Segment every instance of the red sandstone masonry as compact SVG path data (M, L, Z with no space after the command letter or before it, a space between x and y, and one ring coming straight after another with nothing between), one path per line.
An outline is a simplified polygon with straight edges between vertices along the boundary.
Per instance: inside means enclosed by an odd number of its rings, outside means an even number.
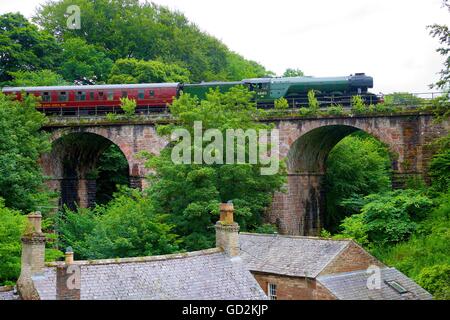
M381 267L385 267L385 265L383 264L357 244L352 240L341 252L320 274L321 275L331 274L336 273L348 272L360 270L367 270L369 266L374 265Z
M281 233L296 235L317 235L320 231L324 215L323 206L324 202L320 177L325 171L324 163L328 153L341 137L334 134L338 130L320 138L320 133L316 138L316 146L307 146L318 154L302 154L296 149L301 138L317 129L324 128L341 128L342 139L351 130L363 130L387 144L394 157L392 161L394 187L401 187L407 178L416 175L426 176L428 164L434 149L427 145L436 138L446 135L450 128L450 119L439 124L433 123L433 117L429 114L416 112L411 114L372 116L306 118L297 118L273 120L280 131L280 156L287 159L289 173L294 174L288 178L287 194L276 194L271 208L267 210L267 221L278 224ZM92 133L105 137L120 148L128 160L131 179L134 186L146 187L146 180L142 178L150 171L144 167L144 160L136 156L139 151L147 151L158 155L168 142L157 135L154 121L144 122L137 124L120 123L112 124L85 124L77 126L60 124L45 129L51 132L53 141L69 133L83 132ZM45 174L54 178L48 182L52 190L60 191L60 180L62 176L62 167L57 154L43 156L41 160ZM348 132L342 129L353 128ZM332 143L326 140L333 139Z
M335 298L332 294L319 283L317 283L315 279L296 277L292 277L273 274L260 273L251 271L252 273L259 284L266 294L267 296L268 284L271 283L277 285L277 300L334 300Z

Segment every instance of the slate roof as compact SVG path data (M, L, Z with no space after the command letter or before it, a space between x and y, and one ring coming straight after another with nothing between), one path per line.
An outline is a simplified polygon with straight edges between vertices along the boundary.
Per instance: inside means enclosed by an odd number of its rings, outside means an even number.
M291 236L285 236L261 234L240 233L241 258L247 263L249 270L263 272L294 276L315 278L338 254L344 250L351 240L333 240L309 237Z
M368 278L373 275L364 270L360 271L336 274L323 276L320 276L316 279L333 294L337 298L343 300L429 300L433 298L426 290L422 288L409 278L395 268L383 268L381 271L381 288L369 290L367 286ZM400 293L386 283L384 281L395 281L408 291L405 293Z
M249 300L260 300L267 299L267 297L251 274L246 268L240 257L230 258L220 249L210 249L196 252L152 257L87 261L77 261L73 264L81 265L81 291L80 295L82 300L197 300L232 300L236 299ZM33 277L34 283L41 299L56 299L56 263L46 268L43 275Z
M18 295L15 295L13 290L4 291L0 290L0 301L11 300L18 300ZM1 286L0 288L1 290Z

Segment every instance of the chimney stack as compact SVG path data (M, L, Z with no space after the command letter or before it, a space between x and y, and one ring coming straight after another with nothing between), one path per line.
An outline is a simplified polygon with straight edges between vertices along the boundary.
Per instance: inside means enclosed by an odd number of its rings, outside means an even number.
M234 205L230 202L220 204L220 220L215 224L216 232L216 246L221 248L231 257L239 256L240 252L239 243L239 226L234 220Z
M81 290L80 292L81 284L81 266L74 264L74 260L73 258L74 254L72 248L68 247L65 253L65 262L57 265L56 274L56 300L80 300Z
M39 296L33 284L32 277L43 273L45 264L45 236L42 232L41 227L42 216L40 212L34 212L36 213L31 213L27 216L28 220L26 230L21 239L22 243L21 272L17 284L17 288L22 299L27 300L32 300L39 299Z

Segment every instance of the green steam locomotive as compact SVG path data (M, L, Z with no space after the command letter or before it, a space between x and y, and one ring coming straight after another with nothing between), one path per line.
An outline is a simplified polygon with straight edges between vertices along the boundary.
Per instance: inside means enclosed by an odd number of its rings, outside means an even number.
M197 96L199 99L203 99L210 89L218 89L222 92L226 92L235 85L242 85L248 88L250 91L255 92L255 100L259 107L271 108L274 104L274 101L282 97L286 99L291 107L300 107L308 105L308 91L313 90L321 106L337 104L345 106L349 106L353 96L358 95L362 97L367 104L376 104L381 102L381 97L367 91L373 87L373 78L362 73L357 73L354 75L339 77L308 77L310 76L297 77L263 78L247 79L236 82L207 82L196 84L186 84L182 85L181 90L185 93Z

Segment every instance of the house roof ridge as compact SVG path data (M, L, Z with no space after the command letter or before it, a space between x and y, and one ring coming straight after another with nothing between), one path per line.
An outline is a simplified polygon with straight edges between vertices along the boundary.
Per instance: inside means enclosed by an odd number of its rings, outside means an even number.
M159 261L169 260L176 259L181 259L200 256L207 255L224 252L222 248L212 248L203 250L188 252L183 252L163 255L151 256L136 257L120 258L104 259L90 260L76 260L71 264L78 265L103 265L125 263L139 263ZM52 262L46 263L46 267L57 267L58 265L62 265L65 263L62 261L58 261L56 262Z
M273 234L256 233L244 232L240 232L240 235L247 235L256 236L271 237L275 238L277 237L284 238L301 239L320 240L327 241L346 242L350 242L354 240L350 238L341 239L327 238L321 237L307 236L287 235L277 234L279 233Z

